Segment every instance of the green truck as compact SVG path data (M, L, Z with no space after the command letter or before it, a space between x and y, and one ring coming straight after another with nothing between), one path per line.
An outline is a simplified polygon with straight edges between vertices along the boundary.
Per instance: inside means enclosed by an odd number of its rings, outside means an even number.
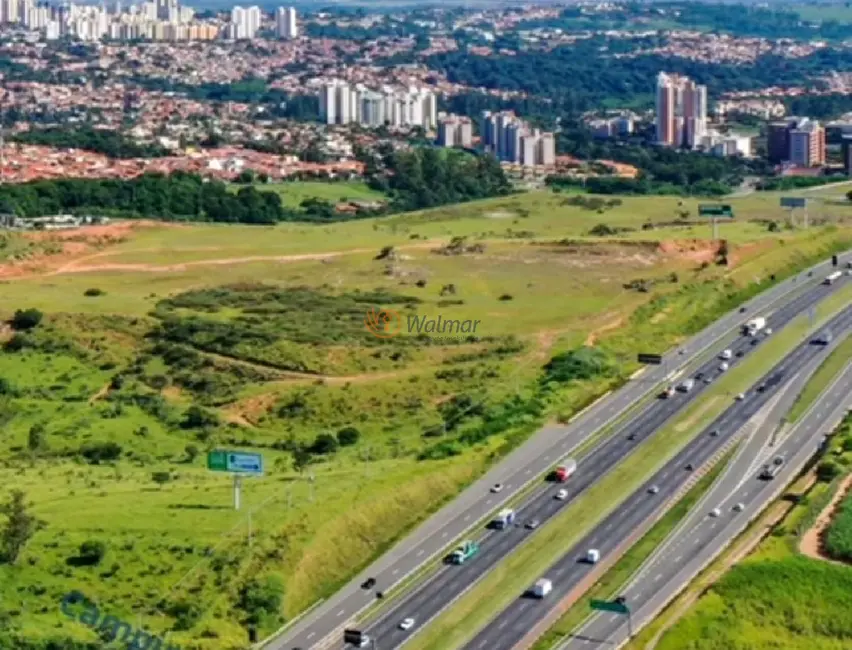
M449 559L452 564L460 565L476 554L479 550L479 545L474 541L468 540L464 542L450 554Z

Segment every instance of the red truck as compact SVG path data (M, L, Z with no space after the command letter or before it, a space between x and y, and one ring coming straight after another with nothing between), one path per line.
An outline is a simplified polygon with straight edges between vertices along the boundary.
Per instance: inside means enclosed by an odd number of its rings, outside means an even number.
M554 470L553 477L556 482L566 482L574 472L576 470L577 464L575 460L571 459L567 459L564 463L560 465Z

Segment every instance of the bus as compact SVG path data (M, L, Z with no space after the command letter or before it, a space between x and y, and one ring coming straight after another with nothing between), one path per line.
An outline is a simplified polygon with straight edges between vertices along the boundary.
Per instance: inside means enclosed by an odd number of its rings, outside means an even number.
M842 271L835 271L829 275L824 279L823 284L827 285L831 285L838 279L842 276Z

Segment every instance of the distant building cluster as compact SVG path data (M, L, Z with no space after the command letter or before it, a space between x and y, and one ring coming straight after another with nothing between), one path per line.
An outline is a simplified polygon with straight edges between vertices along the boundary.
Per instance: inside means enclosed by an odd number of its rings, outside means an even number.
M484 150L493 153L500 161L527 166L550 166L555 164L555 138L553 133L533 129L523 120L510 111L496 112L485 111L482 115L480 130L481 143Z
M471 119L463 116L451 115L442 115L438 121L438 145L444 147L454 147L471 148L473 145L473 125Z
M592 131L594 136L599 138L624 137L632 135L635 128L635 119L633 115L627 114L614 117L609 117L602 119L593 120L589 123L589 127Z
M796 167L818 167L825 164L826 156L826 147L825 130L819 122L809 118L797 117L790 117L784 120L770 123L767 130L767 157L770 163L777 164L787 163Z
M403 90L385 87L380 90L372 90L361 84L353 86L344 81L334 80L322 86L320 93L320 119L327 124L348 124L353 123L373 127L385 125L395 127L421 127L425 129L434 129L437 123L437 99L435 94L429 90L411 87Z
M67 36L75 37L83 41L112 40L210 40L220 37L235 39L251 39L257 35L264 15L259 7L234 7L231 13L231 20L222 28L215 22L196 20L194 9L180 5L178 0L153 0L129 6L125 12L120 0L116 0L110 11L104 2L100 5L86 5L64 4L60 6L39 4L34 0L0 0L0 23L21 25L30 30L43 32L48 41ZM275 15L276 32L279 38L293 39L298 37L296 9L281 7Z
M660 145L694 149L700 146L703 138L707 133L707 86L698 85L689 78L660 72L657 78L656 93L656 140Z

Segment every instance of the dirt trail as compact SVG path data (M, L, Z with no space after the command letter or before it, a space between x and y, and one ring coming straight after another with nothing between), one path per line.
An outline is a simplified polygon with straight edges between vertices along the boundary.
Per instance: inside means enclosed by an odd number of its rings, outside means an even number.
M822 560L838 564L842 563L832 559L824 553L822 541L823 534L833 519L835 511L841 501L852 489L852 475L849 475L841 484L830 502L819 515L814 525L803 535L799 549L801 553L811 558Z
M606 323L600 327L590 332L585 342L586 346L590 347L594 346L601 335L605 333L622 327L624 323L624 317L619 317Z
M92 396L89 400L89 405L93 404L97 401L104 398L109 394L111 384L112 383L108 382Z

